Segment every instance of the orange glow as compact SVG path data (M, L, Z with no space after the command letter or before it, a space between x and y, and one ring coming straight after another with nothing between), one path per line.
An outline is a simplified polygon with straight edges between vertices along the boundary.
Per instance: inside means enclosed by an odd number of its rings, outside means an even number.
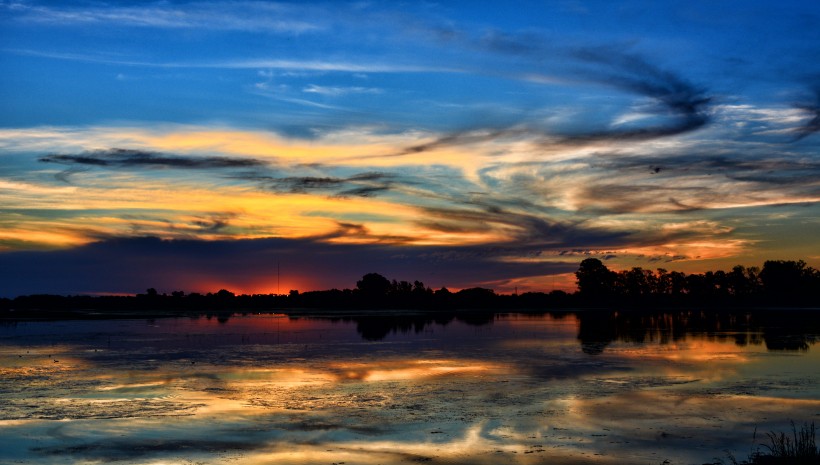
M407 360L367 363L353 363L337 364L330 367L333 371L338 372L339 380L361 380L370 382L385 381L414 380L444 376L459 376L508 372L498 365L460 360L443 360Z
M571 293L577 291L576 278L574 273L563 273L559 274L549 274L518 278L502 281L484 283L500 293L506 293L511 294L515 292L519 294L527 292L543 292L548 293L555 290Z
M289 275L277 278L276 263L272 263L266 275L249 278L242 277L241 279L233 280L211 277L197 277L194 272L180 278L177 283L179 287L189 292L198 292L202 293L213 292L223 289L228 290L236 294L288 294L290 290L308 291L317 289L310 279L305 277Z

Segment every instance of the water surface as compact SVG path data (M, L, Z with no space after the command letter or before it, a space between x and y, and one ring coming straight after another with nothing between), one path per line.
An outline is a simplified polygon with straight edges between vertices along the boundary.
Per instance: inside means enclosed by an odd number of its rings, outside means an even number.
M820 414L820 384L816 318L804 313L763 315L687 312L627 314L586 312L554 315L448 315L293 318L277 315L121 320L19 322L0 325L0 463L240 464L537 463L701 464L725 455L726 448L743 458L752 445L752 433L790 428L789 421L814 421Z

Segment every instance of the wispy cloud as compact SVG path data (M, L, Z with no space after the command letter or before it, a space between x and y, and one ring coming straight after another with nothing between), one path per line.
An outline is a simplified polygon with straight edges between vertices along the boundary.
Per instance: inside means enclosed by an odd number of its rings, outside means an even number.
M207 156L200 157L172 155L129 149L114 148L107 150L100 150L78 154L51 154L39 158L39 161L47 163L57 163L67 165L80 165L113 168L133 168L156 169L168 168L181 169L214 169L259 167L267 164L257 159Z
M323 86L311 84L303 88L303 92L317 94L334 97L352 94L383 94L383 89L355 86L350 87L330 86Z
M44 50L4 48L3 51L16 54L63 60L138 67L208 69L233 69L301 71L359 73L463 73L467 71L458 67L418 64L394 63L366 57L354 61L310 59L239 58L219 60L185 61L153 61L141 59L133 59L102 54L74 53Z
M572 54L578 65L585 65L582 71L575 71L575 79L601 84L651 99L657 105L643 109L642 117L617 126L598 130L581 129L568 133L545 126L541 121L523 121L512 125L479 127L450 133L431 141L409 146L400 151L383 156L401 157L449 146L474 144L507 139L524 139L536 140L544 146L583 145L610 141L614 142L643 141L679 135L704 127L709 121L711 99L704 91L672 72L662 70L642 57L607 48L586 48ZM542 48L519 38L505 37L503 49L511 48L517 53L541 59ZM510 79L521 79L520 75L510 74ZM490 50L497 50L499 46L489 45Z
M571 136L572 139L589 140L613 139L618 140L643 140L674 135L694 130L703 126L709 121L708 112L711 99L704 91L672 72L663 70L640 56L624 53L608 47L582 49L575 53L579 59L601 67L589 70L590 79L650 98L661 104L657 112L661 116L668 115L673 120L669 123L631 129L621 129L584 133Z
M311 19L307 11L283 3L255 2L195 2L184 7L162 2L150 3L134 6L126 6L103 4L68 5L62 6L13 2L0 5L11 16L20 21L81 26L103 25L154 28L228 30L297 34L319 30L325 27L319 22Z
M394 183L398 180L398 176L390 173L374 172L364 172L345 177L317 176L292 176L282 177L264 176L252 173L236 176L235 178L254 182L259 184L264 189L275 192L290 193L323 193L340 197L354 196L367 197L390 190Z
M796 129L796 139L799 140L809 136L820 131L820 85L812 89L814 98L812 102L806 103L802 103L795 106L800 109L809 114L809 119L803 126Z

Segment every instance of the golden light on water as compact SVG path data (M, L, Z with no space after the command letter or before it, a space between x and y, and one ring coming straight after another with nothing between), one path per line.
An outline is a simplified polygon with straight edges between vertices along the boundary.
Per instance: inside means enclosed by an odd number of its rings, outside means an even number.
M456 321L443 325L427 322L428 331L387 332L384 340L366 342L356 332L356 322L279 315L233 316L225 320L201 318L93 322L91 327L66 323L61 333L76 342L51 345L54 335L37 329L25 344L5 344L2 351L3 381L10 400L0 409L1 437L34 437L59 422L61 435L44 434L41 447L27 438L18 443L0 442L15 457L53 458L49 451L88 458L101 457L132 463L172 462L183 455L209 463L226 459L239 464L278 463L303 464L323 460L378 464L407 460L465 463L541 463L545 460L608 464L648 461L656 454L697 460L731 444L746 444L754 426L800 416L820 406L803 367L816 363L815 350L793 354L767 351L762 342L739 346L730 331L722 338L698 332L678 332L678 339L611 340L600 353L587 354L578 334L591 315L542 316L505 314L477 327ZM27 331L57 323L21 323L4 331ZM676 322L660 316L652 320L662 327Z

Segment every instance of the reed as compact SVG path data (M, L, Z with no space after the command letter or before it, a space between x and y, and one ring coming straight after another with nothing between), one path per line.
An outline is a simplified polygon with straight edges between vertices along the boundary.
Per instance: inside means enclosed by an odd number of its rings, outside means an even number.
M820 451L816 444L816 427L814 423L805 423L798 429L793 420L791 434L773 431L766 433L769 443L756 446L746 460L738 461L732 454L727 452L728 459L732 465L820 465ZM756 429L752 439L756 441Z

